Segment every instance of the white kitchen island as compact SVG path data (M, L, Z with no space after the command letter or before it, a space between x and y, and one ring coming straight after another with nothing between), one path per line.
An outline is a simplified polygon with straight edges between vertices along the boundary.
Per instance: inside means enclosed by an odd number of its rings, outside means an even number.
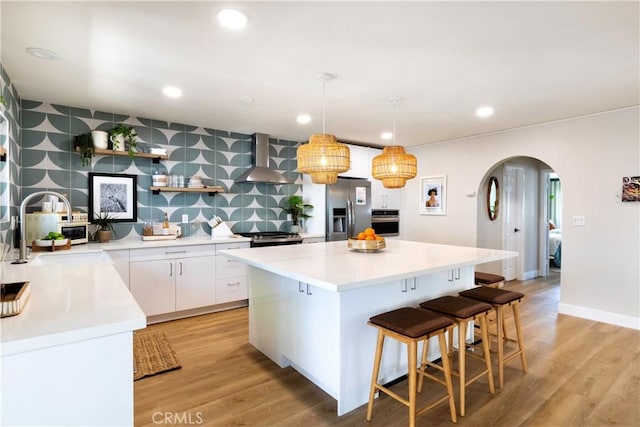
M473 287L474 265L518 256L515 252L387 239L387 249L372 254L349 251L346 241L222 251L223 255L249 264L249 342L281 367L292 366L338 401L337 414L342 415L367 402L376 340L376 330L366 324L371 316L403 306L415 306L422 301L442 295L452 294ZM406 374L406 349L393 341L385 345L381 376L383 384Z
M16 316L0 318L1 391L0 425L120 426L133 425L133 331L147 326L145 316L117 272L110 258L103 251L62 252L34 255L28 264L12 265L7 262L0 264L3 282L30 281L31 295L22 312Z

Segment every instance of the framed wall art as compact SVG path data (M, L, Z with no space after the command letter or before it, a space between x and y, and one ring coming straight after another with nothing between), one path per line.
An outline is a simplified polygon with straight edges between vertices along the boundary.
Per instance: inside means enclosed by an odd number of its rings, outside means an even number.
M622 202L640 202L640 176L636 176L632 177L628 176L623 178L622 195Z
M135 175L119 174L95 173L89 173L89 204L88 208L89 219L91 223L102 212L107 212L117 222L137 222L137 178Z
M446 215L446 175L441 176L422 177L420 187L420 215Z

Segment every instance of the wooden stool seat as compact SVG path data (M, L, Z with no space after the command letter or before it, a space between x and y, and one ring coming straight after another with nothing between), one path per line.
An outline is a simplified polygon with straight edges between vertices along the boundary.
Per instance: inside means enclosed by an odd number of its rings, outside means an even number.
M378 336L367 413L367 421L371 421L376 391L381 391L409 407L409 427L414 427L417 416L448 400L449 404L452 423L457 421L451 378L451 371L448 358L444 356L446 349L445 333L453 329L454 322L447 317L431 312L410 307L405 307L371 317L368 324L378 329ZM405 399L378 382L384 341L387 336L408 345L408 368L409 398ZM422 382L425 377L445 386L447 390L447 394L420 410L416 410L416 396L422 389ZM426 360L427 353L430 337L438 336L442 359L442 367ZM417 343L424 341L421 365L417 368ZM428 366L434 368L445 374L443 380L425 371ZM419 374L420 382L418 387L417 380Z
M467 298L451 296L445 296L420 303L420 308L433 311L449 317L456 321L458 328L458 370L451 373L459 376L460 390L460 415L465 416L465 400L466 386L486 375L489 385L489 389L492 394L495 392L491 365L488 332L487 313L493 310L492 306L483 302ZM470 321L479 321L482 340L482 357L472 353L467 354L466 333ZM484 360L486 368L476 376L468 380L466 378L466 355ZM447 356L452 357L453 345L453 334L451 329L449 334L450 350Z
M481 286L459 293L460 296L491 304L496 311L496 334L498 350L498 359L499 387L502 388L504 381L504 364L519 355L521 360L522 371L527 371L527 365L519 311L519 305L525 295L519 292ZM516 339L511 339L507 337L505 323L505 313L503 308L511 306L516 330ZM504 351L504 343L508 341L518 343L518 349L505 356Z
M505 277L500 275L488 273L480 272L476 272L474 277L476 285L480 286L484 286L496 288L502 288L504 284Z

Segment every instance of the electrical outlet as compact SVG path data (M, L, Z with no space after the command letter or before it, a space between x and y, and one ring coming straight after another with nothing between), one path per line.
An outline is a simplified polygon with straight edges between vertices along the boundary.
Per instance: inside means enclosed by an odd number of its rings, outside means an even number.
M585 224L585 217L583 216L573 216L572 221L574 226L584 226Z
M189 220L188 215L189 214L183 214L182 217L182 223L188 223Z

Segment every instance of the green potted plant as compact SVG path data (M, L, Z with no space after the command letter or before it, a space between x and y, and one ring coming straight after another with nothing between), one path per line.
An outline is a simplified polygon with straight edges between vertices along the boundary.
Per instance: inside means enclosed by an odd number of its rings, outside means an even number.
M89 132L84 134L76 135L73 141L74 147L80 154L82 161L82 166L87 166L91 164L92 158L95 153L91 135Z
M109 131L111 141L113 145L113 149L116 151L125 151L125 142L128 147L129 156L133 157L136 152L136 142L137 134L134 127L125 125L120 123Z
M312 217L305 212L306 209L312 209L313 205L304 203L302 197L297 195L293 195L288 198L285 203L285 207L282 208L286 213L291 215L291 222L292 220L291 231L296 232L300 231L301 223L301 219Z
M96 228L95 234L93 235L92 240L98 240L102 243L108 243L111 238L111 233L116 234L113 224L115 222L115 218L111 216L108 212L101 211L92 221Z

